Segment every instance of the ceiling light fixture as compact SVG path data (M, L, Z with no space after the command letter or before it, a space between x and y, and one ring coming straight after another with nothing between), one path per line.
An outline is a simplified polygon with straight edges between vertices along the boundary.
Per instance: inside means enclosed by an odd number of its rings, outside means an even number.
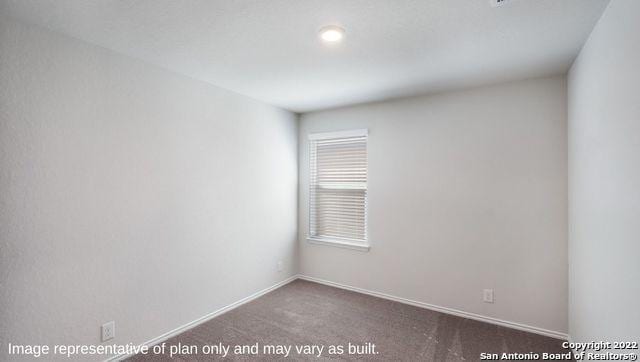
M335 43L340 42L343 38L345 33L344 29L338 26L334 25L331 25L323 27L319 30L319 35L321 39L325 42L330 43Z

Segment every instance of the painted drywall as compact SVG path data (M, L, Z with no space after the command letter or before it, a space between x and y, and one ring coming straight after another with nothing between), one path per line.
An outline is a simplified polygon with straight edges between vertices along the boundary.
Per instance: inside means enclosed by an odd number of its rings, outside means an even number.
M489 0L464 0L446 1L424 0L278 0L121 1L41 0L33 1L0 0L0 11L30 22L176 71L298 112L416 94L551 74L566 72L609 0L532 0L506 4L497 9L489 5ZM318 30L329 23L346 27L346 37L342 43L329 46L318 40Z
M566 82L564 77L551 77L451 93L357 106L301 115L300 128L300 183L299 226L301 274L308 276L421 302L504 320L561 333L567 332L567 151L566 128ZM369 129L368 160L368 231L371 249L365 252L308 243L308 133L362 128ZM495 304L482 303L483 288L495 289Z
M2 18L0 28L0 292L0 360L7 360L7 344L100 344L100 324L112 320L116 322L116 338L108 343L142 343L296 274L297 262L297 122L296 115L83 42ZM282 259L284 271L277 272L276 262Z
M635 0L616 0L611 2L571 69L568 78L569 126L569 330L571 338L576 342L637 340L640 336L640 262L640 153L640 2Z

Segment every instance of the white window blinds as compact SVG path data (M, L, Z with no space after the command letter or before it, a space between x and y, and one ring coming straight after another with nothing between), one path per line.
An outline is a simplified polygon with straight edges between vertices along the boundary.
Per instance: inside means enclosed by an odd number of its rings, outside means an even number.
M336 239L351 242L366 243L367 237L366 227L367 213L367 130L340 132L309 135L310 146L310 237L318 239Z

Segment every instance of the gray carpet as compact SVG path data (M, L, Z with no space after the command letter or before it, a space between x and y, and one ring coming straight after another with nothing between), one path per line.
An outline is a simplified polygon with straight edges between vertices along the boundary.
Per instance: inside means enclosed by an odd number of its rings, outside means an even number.
M480 359L481 353L537 353L542 357L542 352L557 353L568 353L560 347L562 341L529 333L441 313L306 281L298 280L291 283L166 341L167 349L164 355L135 355L130 361L162 360L187 361L224 359L210 351L203 355L203 347L218 344L229 345L231 349L225 360L283 360L283 355L263 354L262 348L266 345L293 345L287 360L368 360L391 361L475 361ZM298 354L294 346L321 345L325 346L320 358L309 355ZM168 349L179 344L196 346L198 355L189 354L175 355L170 359ZM348 343L356 345L375 344L375 354L371 349L359 351L366 354L349 354ZM258 355L252 355L256 351L245 350L246 354L240 355L233 354L235 345L251 346L258 343ZM332 346L344 346L343 354L336 348L331 355L327 349Z

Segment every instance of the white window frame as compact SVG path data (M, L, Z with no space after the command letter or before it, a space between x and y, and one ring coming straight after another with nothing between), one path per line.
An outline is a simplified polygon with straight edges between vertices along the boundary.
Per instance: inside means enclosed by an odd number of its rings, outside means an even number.
M335 238L323 238L311 236L311 224L312 210L311 195L309 192L307 203L308 220L307 231L307 240L309 243L333 246L338 247L362 251L369 251L370 248L367 217L368 213L368 203L365 204L365 231L366 239L363 241L350 241L345 239ZM318 140L341 138L358 137L367 136L367 155L368 153L368 129L358 129L354 130L349 130L333 132L313 133L308 135L309 144L307 148L309 159L309 168L308 172L309 182L309 191L311 184L311 175L314 165L311 165L311 141ZM367 185L368 183L368 164L367 166ZM368 193L368 185L367 190Z

